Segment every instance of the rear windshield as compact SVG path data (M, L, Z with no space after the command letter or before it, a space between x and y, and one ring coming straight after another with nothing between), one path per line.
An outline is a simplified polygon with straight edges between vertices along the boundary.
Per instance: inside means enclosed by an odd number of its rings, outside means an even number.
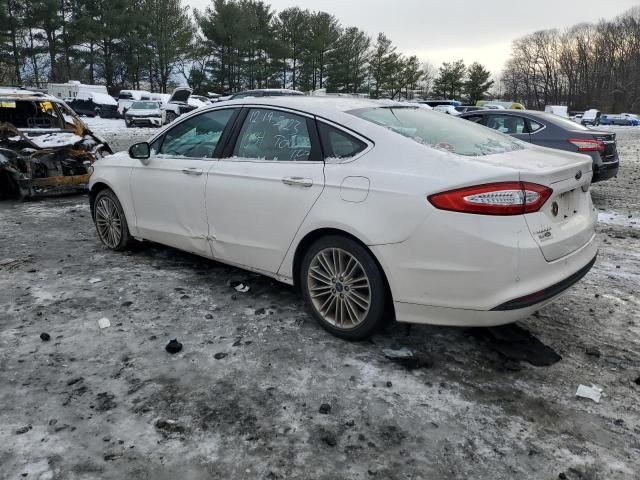
M552 114L547 113L541 114L542 118L547 120L552 123L568 130L582 130L587 131L591 129L569 119Z
M409 107L377 107L354 110L347 112L363 119L384 127L427 146L460 155L469 156L481 156L525 149L524 143L480 125L440 113L435 113L426 109Z

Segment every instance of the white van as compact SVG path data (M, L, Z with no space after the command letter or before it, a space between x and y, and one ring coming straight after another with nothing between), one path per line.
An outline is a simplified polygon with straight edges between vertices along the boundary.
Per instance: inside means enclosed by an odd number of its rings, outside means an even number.
M583 115L581 120L581 124L584 125L598 126L600 123L601 112L596 109L591 109L586 111Z
M51 83L47 84L47 93L58 98L67 99L72 99L78 97L78 95L82 93L86 94L93 93L98 93L107 95L108 93L106 86L100 85L91 85L83 84L78 81L70 81L66 83Z
M568 110L568 106L548 105L545 108L545 113L549 113L565 118L569 118Z

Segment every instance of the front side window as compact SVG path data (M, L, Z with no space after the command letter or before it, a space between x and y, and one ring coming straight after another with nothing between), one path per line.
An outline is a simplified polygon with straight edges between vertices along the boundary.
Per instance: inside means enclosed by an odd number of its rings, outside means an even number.
M526 125L525 119L521 117L510 115L491 115L488 120L487 126L502 133L509 134L517 134L528 133Z
M523 143L465 120L420 108L410 107L397 107L378 107L359 109L347 112L363 119L386 128L429 147L464 156L480 156L520 150L526 148Z
M348 134L340 130L319 121L318 126L326 160L327 158L340 159L349 158L354 156L366 149L367 144Z
M174 157L199 158L212 158L217 145L227 124L233 115L233 109L225 109L204 113L190 118L178 124L166 133L161 143L158 155L162 155Z
M483 125L485 124L485 117L482 115L474 115L472 116L467 116L463 118L468 121L469 121Z
M250 109L242 127L233 153L235 157L276 161L306 161L311 159L311 140L306 121L304 117L286 112L264 109Z

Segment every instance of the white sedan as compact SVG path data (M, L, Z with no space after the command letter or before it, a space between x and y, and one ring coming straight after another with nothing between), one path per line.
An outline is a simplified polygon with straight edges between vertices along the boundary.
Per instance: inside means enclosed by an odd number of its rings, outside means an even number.
M591 157L533 146L475 124L413 106L343 98L283 97L232 101L200 109L177 120L148 141L96 162L90 183L91 209L100 240L111 250L124 250L132 239L156 242L263 274L299 287L315 318L330 332L347 340L367 337L388 317L404 322L465 326L490 326L513 322L527 316L562 293L589 271L597 255L594 228L596 217L589 191L592 173Z

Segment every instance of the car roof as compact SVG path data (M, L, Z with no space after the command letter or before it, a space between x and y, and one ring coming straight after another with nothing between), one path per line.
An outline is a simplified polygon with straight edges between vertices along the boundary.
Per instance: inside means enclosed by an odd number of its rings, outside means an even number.
M60 101L58 98L41 92L28 90L19 88L4 88L0 87L0 98L15 100L55 100Z
M230 100L213 104L212 108L219 108L224 106L237 105L243 105L270 106L287 108L315 113L345 112L358 109L365 108L387 107L391 106L400 107L420 108L416 105L407 105L402 103L389 100L379 100L343 97L306 96L257 97L252 97Z

